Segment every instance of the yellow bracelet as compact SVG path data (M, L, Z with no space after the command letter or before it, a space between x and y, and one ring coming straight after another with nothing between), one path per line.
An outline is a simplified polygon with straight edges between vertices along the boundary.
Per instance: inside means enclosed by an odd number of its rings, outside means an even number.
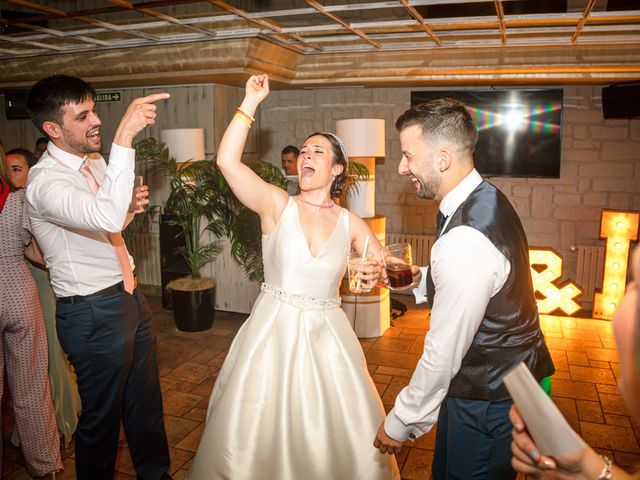
M249 120L240 114L235 112L234 117L237 118L247 125L250 129L251 128L251 124Z
M238 107L236 110L236 113L239 113L244 116L251 121L251 123L255 122L255 118L245 112Z
M236 111L235 115L239 115L246 119L246 121L250 123L251 124L253 124L254 120L242 112L237 110Z

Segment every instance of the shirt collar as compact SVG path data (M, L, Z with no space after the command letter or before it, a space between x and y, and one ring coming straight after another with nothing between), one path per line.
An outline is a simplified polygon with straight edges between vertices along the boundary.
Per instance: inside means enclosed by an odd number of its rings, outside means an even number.
M445 217L448 217L455 212L458 208L467 198L483 180L479 173L474 168L460 183L443 198L440 204L439 209Z
M54 160L65 165L66 166L75 170L78 171L85 159L87 159L87 156L81 157L78 156L65 151L55 146L53 142L49 141L47 149Z

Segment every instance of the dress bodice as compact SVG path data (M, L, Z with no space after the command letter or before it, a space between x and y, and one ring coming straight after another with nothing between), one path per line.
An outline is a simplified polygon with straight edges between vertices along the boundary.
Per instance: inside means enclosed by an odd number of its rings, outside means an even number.
M297 204L291 196L278 222L271 234L262 236L262 245L265 282L290 293L332 298L338 296L338 289L345 272L350 244L348 210L342 209L332 234L315 257L311 253L300 222Z

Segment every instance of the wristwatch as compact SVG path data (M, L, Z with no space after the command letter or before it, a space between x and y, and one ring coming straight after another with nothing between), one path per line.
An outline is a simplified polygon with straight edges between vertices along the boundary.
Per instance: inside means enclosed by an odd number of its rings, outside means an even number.
M598 480L611 480L613 477L612 467L613 465L612 461L609 457L602 455L601 456L604 462L604 465L599 475Z

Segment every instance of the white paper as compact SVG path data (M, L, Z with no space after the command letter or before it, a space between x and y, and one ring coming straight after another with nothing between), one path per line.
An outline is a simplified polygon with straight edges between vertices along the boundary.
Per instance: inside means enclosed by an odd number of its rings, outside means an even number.
M530 434L542 455L553 456L575 451L584 447L578 437L551 399L539 385L525 364L521 362L518 366L513 369L503 377L503 381L520 412Z

